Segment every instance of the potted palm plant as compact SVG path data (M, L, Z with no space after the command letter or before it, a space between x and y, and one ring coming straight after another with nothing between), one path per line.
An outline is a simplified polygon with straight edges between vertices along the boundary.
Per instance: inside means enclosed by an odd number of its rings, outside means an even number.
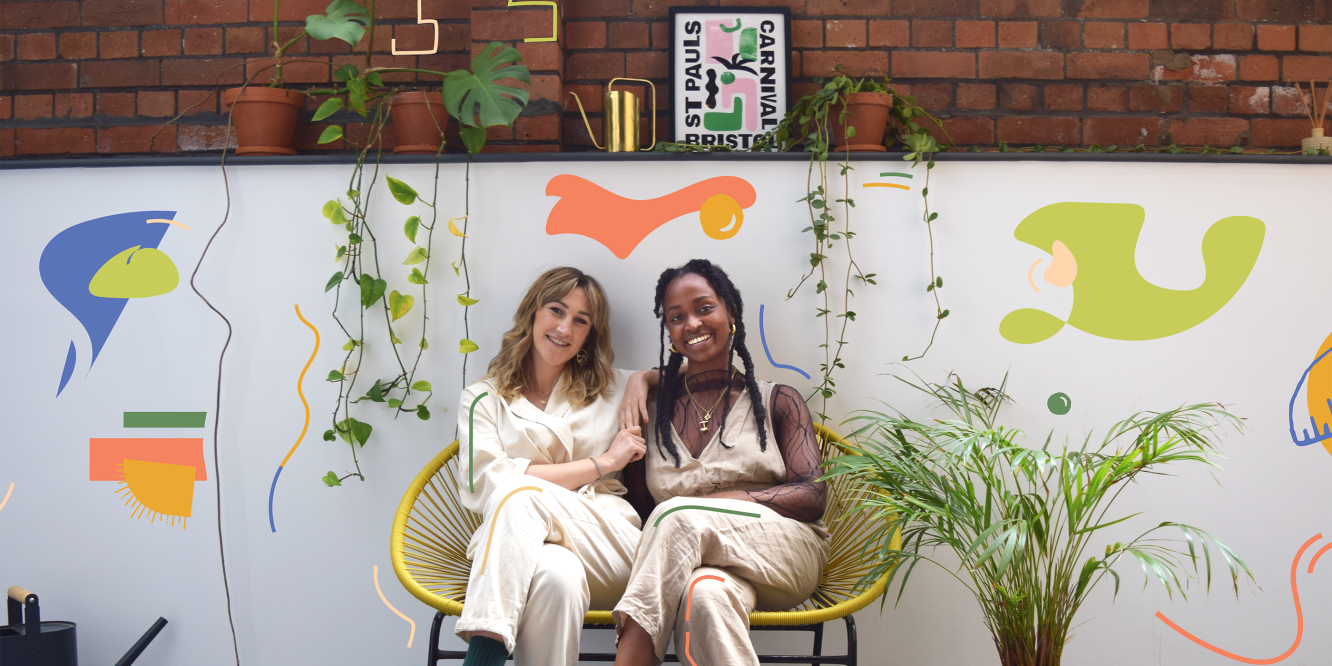
M959 380L948 385L906 383L938 400L951 414L949 418L917 421L899 412L861 411L848 420L861 425L851 436L860 444L860 454L831 459L827 477L846 476L874 490L859 500L857 510L871 512L882 522L866 547L877 549L879 562L863 583L887 574L899 584L898 599L917 563L939 563L931 557L938 548L952 552L962 563L956 570L945 567L978 600L1003 666L1058 666L1072 621L1092 590L1109 575L1119 587L1116 565L1127 557L1155 575L1169 592L1184 595L1189 563L1196 574L1202 558L1210 589L1212 544L1225 562L1236 594L1241 570L1252 580L1250 570L1232 549L1201 528L1163 521L1128 541L1092 545L1103 529L1126 522L1137 515L1118 516L1109 512L1127 483L1169 465L1188 464L1215 467L1217 425L1240 426L1240 420L1217 405L1199 404L1156 413L1137 413L1112 425L1098 444L1088 436L1080 446L1058 445L1049 436L1039 448L1021 445L1022 433L997 422L1005 388L968 391ZM1183 539L1163 539L1162 530L1178 530ZM892 536L901 532L901 549L891 548Z

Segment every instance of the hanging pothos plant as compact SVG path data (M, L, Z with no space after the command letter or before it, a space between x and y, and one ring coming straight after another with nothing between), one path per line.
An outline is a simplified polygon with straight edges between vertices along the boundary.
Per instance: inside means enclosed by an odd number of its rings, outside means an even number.
M317 122L346 107L369 120L367 131L358 135L356 160L343 201L337 197L323 205L322 216L346 232L345 239L337 245L335 258L342 266L325 282L325 292L334 291L333 317L346 337L342 365L328 373L327 381L338 383L339 394L331 415L331 426L322 437L329 442L340 439L350 446L355 471L340 475L330 470L322 479L328 486L337 486L352 475L364 481L356 451L371 439L374 429L370 422L352 416L353 405L366 401L388 407L395 418L407 412L427 421L432 416L427 406L433 390L431 382L416 375L426 348L427 298L433 242L441 207L461 204L461 215L447 218L447 231L461 239L458 260L450 265L465 287L455 298L463 309L464 337L460 340L465 384L466 356L479 348L469 339L468 312L478 301L472 297L465 248L469 210L470 156L484 147L487 126L511 126L530 98L527 90L498 83L505 78L530 83L529 73L516 49L494 41L483 48L473 60L471 70L458 70L447 73L421 69L342 66L334 75L341 85L331 89L309 91L313 95L330 95L313 117ZM401 231L414 246L401 262L402 277L411 287L390 285L389 261L382 264L377 240L385 228L371 223L370 200L379 175L382 136L394 95L404 90L385 85L381 75L395 72L414 72L441 76L444 107L460 123L460 134L468 154L463 202L440 202L438 191L443 126L429 202L406 182L385 175L385 182L393 198L401 205L423 204L431 210L428 223L415 214L406 218ZM419 313L420 337L412 352L404 352L394 327L414 312ZM363 366L366 347L378 344L392 351L394 361L387 370ZM366 316L382 315L385 327L375 342L369 339ZM345 137L341 128L335 124L322 132L320 144ZM344 286L352 298L344 299Z
M918 120L927 119L942 131L942 124L919 106L913 96L899 94L885 82L846 77L838 64L828 76L814 79L821 87L797 100L775 129L755 142L752 150L763 151L802 149L810 154L805 195L796 201L805 203L811 224L802 231L813 233L814 246L809 255L810 268L787 293L787 299L793 298L806 283L813 280L816 294L823 298L815 314L824 321L823 359L820 380L806 400L821 398L818 416L826 422L826 401L836 393L834 370L845 367L841 353L846 344L847 323L855 320L856 313L850 309L855 287L876 285L876 273L862 271L854 256L852 242L857 233L851 229L850 214L856 203L849 195L850 152L845 152L837 174L842 178L845 197L831 200L828 160L834 138L833 116L838 124L846 124L845 100L850 93L883 92L893 95L885 141L888 150L904 151L913 168L924 161L927 173L921 194L926 199L923 220L929 229L931 276L926 290L935 296L936 321L929 345L916 358L922 357L932 344L940 322L949 314L937 297L944 281L934 270L932 224L939 216L929 210L929 173L934 166L933 155L953 143L941 146ZM829 284L828 253L839 240L846 251L846 270L841 279ZM835 289L841 292L841 307L837 307L829 293ZM854 127L847 127L847 139L854 137ZM835 211L840 203L841 226Z

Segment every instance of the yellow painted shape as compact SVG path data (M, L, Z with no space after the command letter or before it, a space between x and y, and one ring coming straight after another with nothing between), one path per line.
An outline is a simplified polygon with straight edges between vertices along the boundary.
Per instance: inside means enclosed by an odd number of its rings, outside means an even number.
M558 8L557 3L553 0L508 0L507 7L524 6L550 6L552 13L552 35L548 38L525 38L524 42L550 42L557 41L558 31Z
M1077 262L1071 251L1060 240L1055 240L1052 245L1052 261L1050 267L1045 272L1043 277L1046 282L1057 287L1066 287L1073 283L1077 275Z
M1328 399L1332 397L1332 362L1324 362L1316 364L1309 373L1306 396L1308 412L1320 429L1322 425L1332 423L1332 411L1328 405ZM1329 335L1321 344L1312 358L1316 358L1332 347L1332 335ZM1320 443L1332 455L1332 440L1324 440Z
M910 186L900 184L884 183L867 183L862 185L865 188L876 187L880 187L900 189L910 191Z
M539 492L544 492L540 487L532 486L525 486L513 490L502 499L491 519L491 524L487 539L485 552L483 558L483 562L480 575L484 575L488 559L489 552L494 533L495 525L497 518L505 503L516 493L528 490Z
M735 199L725 194L714 194L705 201L700 210L700 218L702 229L709 237L720 240L728 239L737 234L743 222L743 209ZM725 230L729 224L731 229Z
M103 264L90 281L88 289L93 296L108 298L139 298L157 296L174 290L179 285L179 275L176 267L168 255L157 249L134 246L121 252Z
M135 500L149 510L158 514L188 518L191 514L195 468L190 466L126 459L123 463L124 480Z

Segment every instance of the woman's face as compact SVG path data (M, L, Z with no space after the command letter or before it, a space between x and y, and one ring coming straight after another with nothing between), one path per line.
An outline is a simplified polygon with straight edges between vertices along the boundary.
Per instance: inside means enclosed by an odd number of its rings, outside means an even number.
M708 280L698 274L687 274L674 280L668 285L664 299L664 313L671 342L678 351L689 360L692 368L719 358L724 360L728 349L732 320L724 304Z
M584 289L577 286L562 298L543 304L534 317L532 347L533 361L555 367L561 367L575 356L582 348L591 330L592 315L590 302Z

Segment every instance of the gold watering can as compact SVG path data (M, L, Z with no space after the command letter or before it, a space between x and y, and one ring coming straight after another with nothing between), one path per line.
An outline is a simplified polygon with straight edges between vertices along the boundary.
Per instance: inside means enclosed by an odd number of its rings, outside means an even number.
M652 143L646 150L651 150L655 145L655 87L650 81L634 78L618 77L610 80L603 96L603 137L604 147L597 144L586 114L576 93L568 92L576 99L590 137L597 148L609 152L639 152L640 122L640 100L632 93L625 90L616 91L611 88L616 81L624 80L646 83L651 89Z

